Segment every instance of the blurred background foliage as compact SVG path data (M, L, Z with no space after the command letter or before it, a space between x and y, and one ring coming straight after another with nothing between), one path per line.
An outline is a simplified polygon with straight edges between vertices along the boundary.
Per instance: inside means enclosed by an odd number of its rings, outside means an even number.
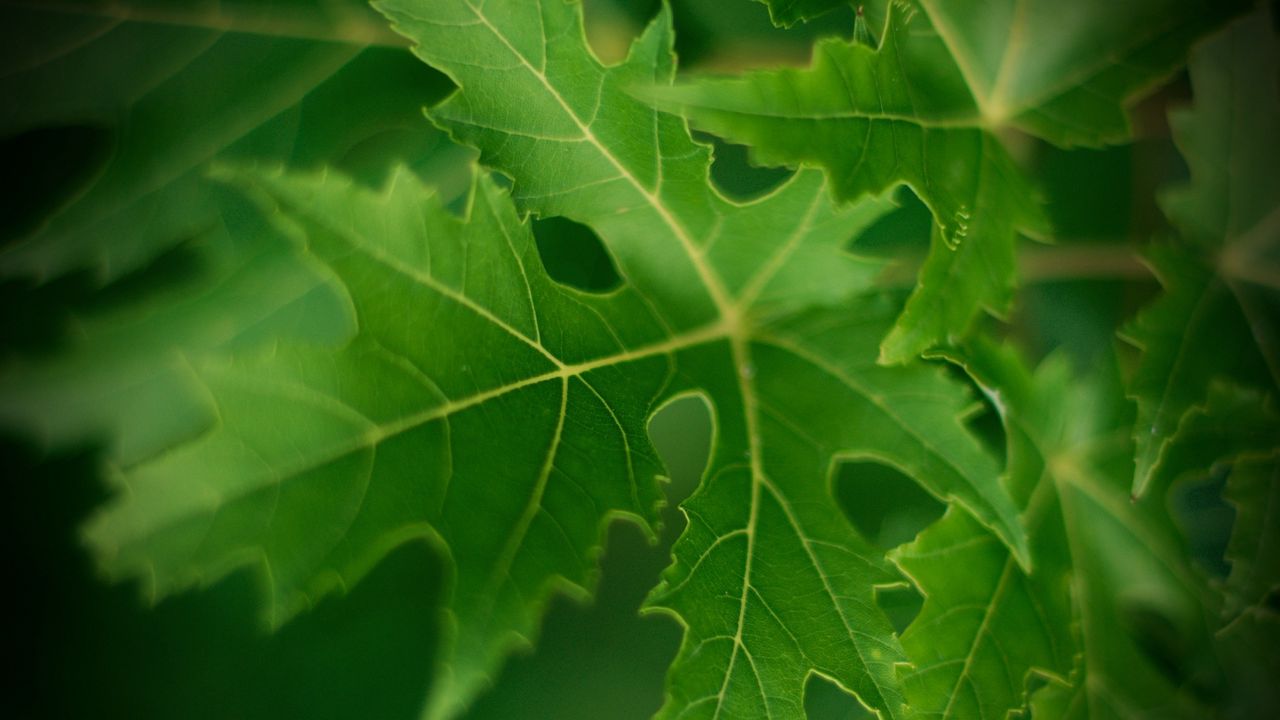
M0 209L2 252L66 272L13 274L0 279L0 360L17 363L77 349L87 333L118 333L111 353L78 357L83 368L127 368L160 351L115 328L140 298L171 294L177 348L230 346L296 327L287 311L265 325L245 312L264 303L261 286L240 283L260 264L298 264L249 207L208 187L201 170L210 159L246 159L305 167L333 164L376 186L393 163L405 163L460 208L472 153L450 144L417 110L450 92L448 80L414 60L360 3L295 1L210 3L151 0L133 3L142 45L109 47L89 75L31 79L25 72L64 41L124 5L87 2L4 4L0 48L0 165L6 169ZM4 697L4 717L413 718L430 689L439 567L426 545L401 547L347 596L325 598L315 609L272 636L254 613L258 577L249 570L150 608L135 586L102 583L79 544L77 526L106 495L89 420L73 433L81 450L51 454L29 439L9 437L0 446L7 494L1 526L12 563L4 640L18 673ZM1054 247L1025 244L1018 310L997 330L1014 338L1037 359L1061 347L1078 367L1089 368L1120 351L1114 332L1158 288L1132 250L1168 228L1154 201L1156 188L1187 175L1166 128L1166 110L1189 99L1186 77L1177 77L1132 108L1138 137L1132 144L1101 150L1060 150L1020 137L1006 138L1020 161L1040 180L1056 230ZM656 544L625 522L611 527L595 600L553 599L537 648L513 654L493 688L476 703L468 718L646 718L660 706L664 672L677 650L682 630L672 617L637 613L684 522L674 506L693 489L708 453L709 416L701 400L688 397L662 410L650 431L671 472L665 525ZM672 0L682 69L699 73L806 62L814 39L853 33L852 6L786 32L773 27L763 6L741 0ZM837 472L833 487L853 523L885 548L900 544L941 513L941 506L889 468L861 468ZM164 241L112 258L79 258L75 243L46 258L31 241L79 223L99 234L125 231L93 206L154 192L157 182L167 194L132 207ZM608 289L618 278L598 242L585 228L534 220L540 250L554 278L589 290ZM1205 571L1219 576L1232 510L1220 500L1221 478L1208 478L1175 494L1176 512ZM904 189L900 208L859 240L859 251L900 258L903 289L928 241L929 217L922 204ZM586 0L589 40L603 59L614 62L656 10L658 0ZM706 138L717 146L712 180L732 198L756 197L785 180L789 170L752 167L746 150ZM184 58L194 44L207 50L166 77L163 96L142 109L118 101L132 92L126 85L157 60L157 46ZM221 117L236 117L246 87L294 93L294 99L219 142L207 136ZM819 678L812 680L805 699L812 718L868 717L854 700ZM901 629L920 608L916 592L895 589L879 598ZM78 95L82 107L40 116L28 111L51 94ZM891 491L883 508L859 505L856 484L871 479ZM1004 438L990 409L972 419L998 453ZM205 298L217 310L191 311L191 298ZM373 107L381 125L360 128ZM127 186L139 174L151 179L139 190Z

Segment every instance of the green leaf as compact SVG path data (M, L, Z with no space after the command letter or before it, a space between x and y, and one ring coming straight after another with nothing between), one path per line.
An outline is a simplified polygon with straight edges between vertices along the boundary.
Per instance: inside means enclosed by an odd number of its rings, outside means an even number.
M381 4L421 57L450 74L461 90L430 113L433 119L515 181L510 196L485 177L477 181L464 217L456 218L406 170L375 193L341 175L224 168L219 177L246 188L278 226L340 282L354 309L355 335L339 349L291 342L193 359L190 370L219 419L208 433L119 472L120 493L86 531L103 564L113 575L143 578L156 598L217 578L239 565L257 563L269 576L268 618L278 625L329 591L357 582L389 549L411 537L429 537L447 558L446 631L428 717L455 716L486 683L509 646L532 637L550 589L582 593L591 585L604 522L622 515L652 527L661 495L645 425L654 408L680 393L701 392L715 409L716 443L707 478L685 507L690 524L651 603L678 615L688 630L671 676L665 714L801 717L805 677L821 672L892 718L906 713L894 667L903 654L873 588L901 581L895 569L846 520L829 490L831 468L840 457L870 457L899 467L935 495L961 506L1028 564L1026 538L994 462L962 423L971 398L935 366L877 366L875 348L899 306L873 289L880 264L847 254L846 243L894 206L881 197L835 208L818 173L805 172L759 202L740 206L719 196L708 182L709 152L691 140L683 123L631 98L628 86L669 81L674 70L669 19L664 12L618 67L602 68L583 42L579 5L556 1L473 4L454 1ZM589 226L604 242L625 282L607 295L584 294L549 279L522 213L565 216Z
M1274 595L1280 588L1280 560L1276 549L1280 536L1280 525L1276 517L1280 503L1280 463L1272 457L1264 459L1251 459L1238 462L1232 469L1225 495L1236 508L1236 521L1226 555L1232 566L1226 585L1226 616L1233 619L1244 613L1253 611L1261 615L1277 615Z
M756 72L737 79L710 79L654 93L663 101L682 108L696 126L751 146L756 160L766 164L814 164L826 170L837 198L845 201L905 184L927 203L936 218L931 251L920 273L920 282L896 326L881 347L886 362L902 362L949 337L963 334L983 307L999 312L1007 309L1013 288L1015 235L1020 231L1042 236L1048 229L1034 192L998 139L984 130L983 119L962 74L917 8L893 3L879 49L833 39L818 44L810 69Z
M1227 701L1227 712L1234 717L1264 717L1273 712L1280 700L1280 690L1274 680L1280 669L1280 658L1275 649L1280 642L1280 614L1274 610L1256 606L1248 609L1218 633L1218 645L1225 658L1225 664L1232 680L1232 692Z
M116 462L131 464L200 433L213 420L203 397L190 386L189 358L207 353L289 340L336 344L349 337L353 320L349 301L315 263L305 261L265 219L224 190L215 201L223 207L217 224L199 242L181 247L172 264L161 263L141 284L148 289L137 298L98 298L95 304L75 310L74 327L55 352L7 358L0 372L0 424L48 448L100 442Z
M1126 489L1132 466L1131 446L1124 441L1130 419L1105 366L1089 377L1074 377L1061 357L1050 358L1032 375L1014 351L979 342L952 354L980 384L1003 419L1008 443L1007 487L1025 507L1023 518L1037 563L1034 573L1024 573L968 520L950 513L893 557L918 584L926 599L922 612L902 636L911 666L903 670L908 701L922 712L945 717L1001 718L1027 705L1034 674L1047 682L1029 698L1033 717L1122 717L1138 712L1158 713L1162 717L1202 717L1206 707L1195 684L1215 675L1211 635L1216 599L1186 558L1177 529L1158 503L1130 503Z
M1014 282L1014 242L1018 232L1040 238L1049 232L1035 193L995 134L1010 127L1061 145L1094 145L1126 139L1130 131L1123 103L1176 68L1191 41L1240 9L1245 3L1201 2L1192 10L1165 0L1124 4L1078 3L1064 16L1060 3L1029 0L985 4L895 1L877 5L876 14L885 18L880 48L833 39L818 44L810 69L755 72L738 79L707 79L656 94L662 103L681 108L698 127L751 146L759 163L816 165L827 171L838 198L847 200L905 183L931 207L936 223L929 256L921 270L918 287L882 349L885 362L899 362L964 333L983 309L1001 314L1008 308ZM774 19L787 23L837 4L821 3L769 3ZM866 37L866 21L859 15L856 35Z
M805 21L818 17L841 7L845 7L850 4L848 0L757 0L768 7L771 20L779 27L790 27L798 22Z
M928 15L932 33L944 44L967 85L986 128L1012 127L1062 146L1094 146L1129 139L1130 125L1125 105L1181 66L1189 46L1198 38L1252 5L1246 0L1137 0L1119 5L1101 0L1085 0L1072 4L1068 12L1055 0L1001 0L994 2L949 2L945 0L883 0L859 7L859 13L882 19L886 6L918 7ZM851 3L847 0L759 0L769 6L771 16L779 25L789 25Z
M538 264L530 235L500 192L482 182L467 223L451 219L441 207L422 207L423 188L404 177L384 195L371 195L332 175L324 178L253 177L348 288L362 329L343 351L278 348L268 355L230 363L211 361L197 370L219 412L214 432L128 471L122 480L131 491L96 521L89 535L114 572L149 576L158 595L216 576L253 558L270 568L274 621L281 621L330 587L353 584L389 546L413 534L431 534L454 560L454 586L448 604L455 627L447 674L434 697L438 713L453 712L475 689L514 636L532 634L545 588L559 576L577 584L589 581L600 522L616 512L652 521L658 471L643 432L649 410L688 383L708 392L719 411L718 478L702 494L771 492L746 503L690 502L689 513L737 524L729 540L755 535L755 523L782 523L767 549L760 549L754 593L789 592L801 579L821 587L830 573L841 579L840 597L859 589L869 603L871 584L894 580L883 561L854 534L825 490L809 499L811 481L822 478L835 450L882 454L942 492L970 481L995 493L994 468L956 421L964 398L931 369L880 369L868 358L847 367L825 358L872 344L883 323L817 316L772 321L746 338L721 323L672 334L632 286L604 298L583 297L551 283ZM826 607L827 622L853 626L889 645L883 668L891 668L892 634L882 616L837 605ZM740 543L722 543L693 577L742 572ZM811 177L770 200L770 213L789 202L816 206L822 187ZM838 259L840 235L809 234L800 215L784 213L816 251ZM863 225L884 209L872 205L809 220L827 230L833 221ZM467 343L423 345L420 327L399 310L416 307L434 330ZM769 478L743 456L753 448L793 474ZM831 445L826 454L793 435L787 418L807 418L807 431ZM815 553L797 580L773 553ZM755 617L744 628L743 646L771 628ZM884 691L854 676L846 681L876 702ZM420 234L398 232L413 215L428 218ZM651 301L660 311L683 291L675 287ZM850 678L837 654L820 669ZM810 476L790 465L816 454ZM682 546L704 553L693 530ZM767 419L744 398L772 408ZM892 304L869 303L884 319ZM768 422L769 435L746 422ZM827 336L847 325L834 344Z
M1280 609L1276 606L1280 591L1280 559L1275 548L1280 547L1280 523L1276 517L1280 504L1280 461L1273 455L1268 458L1245 458L1237 460L1231 468L1224 495L1236 510L1235 522L1225 556L1232 566L1224 584L1223 623L1216 636L1216 644L1231 681L1230 708L1240 717L1264 715L1275 707L1280 695L1273 678L1280 664L1276 649L1280 636Z
M1075 3L1065 12L1062 4L1051 0L1006 0L990 3L958 3L941 0L918 0L963 72L983 117L993 126L1010 126L1062 146L1096 145L1129 139L1130 129L1126 106L1131 98L1149 89L1182 64L1189 46L1197 39L1253 5L1246 0L1140 0L1119 4L1096 0Z
M1206 473L1215 463L1233 463L1239 460L1263 459L1280 453L1276 440L1280 435L1280 416L1271 405L1269 395L1215 381L1210 387L1204 404L1195 406L1184 415L1177 431L1166 450L1162 465L1153 479L1156 487L1167 488L1182 475L1195 472Z
M1033 188L1002 143L1014 127L1066 145L1122 135L1124 98L1174 65L1190 37L1228 11L1156 18L1158 2L1117 9L1112 28L1090 2L1073 11L1025 0L1008 6L889 3L856 22L854 43L825 42L812 68L671 89L676 68L666 7L618 65L602 65L585 43L581 4L564 0L382 0L380 10L457 89L420 119L417 107L452 88L399 48L361 49L367 41L401 44L340 1L333 16L290 13L294 4L136 2L123 9L93 4L60 7L67 51L0 77L13 132L111 120L118 143L99 176L70 194L44 227L4 252L6 274L51 277L89 266L102 284L54 356L7 356L0 378L0 420L59 445L103 440L114 496L85 526L84 537L106 575L137 581L156 602L253 566L263 580L262 616L273 629L362 581L400 544L423 538L441 558L441 640L424 717L456 717L484 690L511 649L533 642L552 593L590 597L607 524L622 517L656 534L663 470L647 434L654 409L682 395L704 397L715 421L712 454L702 484L682 506L688 524L647 607L674 617L685 630L659 717L805 717L805 686L817 675L883 717L1193 717L1267 707L1276 628L1274 323L1275 289L1275 83L1242 83L1246 71L1277 71L1265 34L1241 28L1195 63L1197 110L1175 122L1194 182L1165 203L1185 243L1152 252L1170 291L1134 326L1147 351L1135 375L1143 412L1169 421L1145 471L1135 467L1134 414L1102 352L1089 374L1075 374L1060 353L1031 371L1019 352L967 334L980 308L1007 306L1015 235L1045 229ZM832 488L850 462L896 467L950 507L940 520L888 555L850 522ZM653 94L756 132L761 158L815 164L756 202L729 201L709 182L710 149L692 140L685 122L640 99ZM1177 477L1217 467L1237 508L1229 577L1214 585L1190 562L1163 495ZM919 192L939 219L919 289L906 304L884 286L886 263L868 257L902 183ZM558 283L543 265L574 251L553 229L596 235L621 279L610 291L588 292ZM954 368L916 355L940 344L939 355L966 370L1004 423L1005 471L980 439L994 432ZM922 610L899 637L876 593L911 582L923 593ZM882 488L866 483L841 499L883 505ZM1062 67L1088 81L1054 96ZM463 144L480 153L461 191ZM734 107L697 106L701 92L722 93ZM188 252L197 276L167 278ZM1149 497L1130 498L1131 479L1146 473ZM857 167L831 154L854 147L864 156ZM20 22L10 45L39 36ZM45 19L52 10L23 8L13 16ZM760 102L796 113L764 118ZM1109 321L1087 318L1085 338Z
M1274 309L1280 298L1278 235L1280 231L1280 184L1272 172L1280 154L1273 140L1280 131L1280 99L1272 82L1280 71L1280 55L1266 15L1261 12L1240 21L1196 51L1189 66L1197 99L1195 107L1172 114L1175 137L1191 169L1191 183L1168 192L1162 200L1166 213L1182 232L1183 243L1154 245L1148 252L1150 261L1166 292L1136 317L1123 335L1144 352L1130 384L1130 393L1137 400L1135 494L1143 494L1160 473L1171 444L1190 413L1207 401L1215 379L1253 388L1273 399L1280 372ZM1205 466L1220 458L1204 457Z
M383 194L374 194L337 175L314 177L235 175L278 205L278 220L304 240L309 251L328 265L350 294L360 330L342 350L284 346L227 361L212 358L194 369L217 411L218 425L199 439L126 471L120 481L131 490L95 520L88 532L107 567L117 574L146 575L156 596L218 576L240 563L262 562L270 579L269 619L278 625L326 591L355 583L388 549L413 536L431 536L452 558L452 649L444 656L453 682L441 682L438 697L473 688L501 650L535 628L536 610L553 573L583 582L590 570L600 522L610 513L628 513L651 522L658 497L656 464L644 435L644 418L671 373L661 327L632 290L593 302L553 285L537 265L533 240L504 195L486 181L476 186L467 223L453 217L405 170ZM610 362L564 365L547 347L564 357L614 355ZM429 339L438 332L459 340L441 345Z
M116 462L130 464L197 434L212 420L206 404L190 387L187 357L284 340L338 344L352 334L350 302L317 264L306 260L242 197L206 180L208 159L277 161L296 168L338 167L367 183L380 184L397 158L407 158L449 197L462 195L469 181L470 153L422 124L420 105L448 91L448 81L413 58L375 13L359 3L289 6L229 1L215 9L198 3L142 2L106 7L96 3L4 7L3 33L16 61L0 81L0 133L18 133L15 143L33 142L63 126L89 124L110 136L112 146L104 164L45 218L40 226L0 252L0 272L16 285L31 277L48 280L83 269L94 287L106 282L107 292L67 300L73 327L60 338L56 354L6 358L0 377L0 422L52 448L90 442L105 444ZM51 176L79 172L73 168L49 167ZM38 302L35 290L18 302Z
M0 252L0 274L46 280L83 268L104 284L136 270L183 242L215 231L226 211L202 174L209 160L271 160L306 169L331 164L375 184L384 178L389 158L414 163L422 173L433 170L432 160L448 162L450 157L434 150L443 138L421 128L420 107L448 91L447 83L415 62L365 3L349 0L322 3L182 2L143 0L111 4L74 0L50 8L37 4L7 4L0 12L0 41L8 58L0 85L0 136L88 127L105 140L104 160L81 170L87 176L79 186L67 187L50 212L30 219L34 225ZM455 176L461 194L466 176Z
M987 534L969 518L951 511L911 542L890 555L926 596L921 613L901 637L911 665L901 670L908 700L918 714L947 718L1002 718L1025 704L1026 680L1032 671L1064 683L1072 669L1077 648L1071 629L1075 621L1069 589L1073 565L1053 469L1049 465L1059 448L1071 408L1059 393L1073 378L1062 358L1047 362L1033 375L1024 368L1023 360L1012 350L981 342L956 358L987 392L1005 422L1009 458L1004 481L1022 510L1036 564L1034 574L1026 573L1004 547L990 541Z

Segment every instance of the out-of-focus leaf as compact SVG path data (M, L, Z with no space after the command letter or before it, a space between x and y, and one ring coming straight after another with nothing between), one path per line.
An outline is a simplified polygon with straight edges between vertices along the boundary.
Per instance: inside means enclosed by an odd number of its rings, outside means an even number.
M1174 70L1190 42L1239 10L1244 3L1202 3L1175 11L1167 0L1125 4L1033 2L983 3L893 2L876 4L885 25L873 28L859 15L855 41L827 40L816 47L811 69L756 72L737 79L710 79L655 93L661 102L684 109L696 126L751 146L760 163L816 165L826 169L838 198L849 199L906 183L932 208L936 226L929 257L921 269L918 288L882 348L884 360L898 363L948 339L963 336L983 308L999 313L1007 309L1014 281L1014 240L1018 233L1044 237L1049 232L1035 192L994 133L1012 127L1061 145L1096 144L1126 139L1129 128L1123 105L1131 95ZM835 4L821 3L769 3L774 19L788 23ZM866 41L881 36L878 50Z
M1276 592L1280 589L1280 466L1276 457L1238 461L1232 469L1226 492L1227 499L1236 507L1236 520L1226 558L1231 562L1231 571L1226 583L1227 605L1225 609L1228 619L1249 611L1272 617L1265 622L1274 623L1278 612Z
M927 13L932 28L918 30L941 41L961 73L986 127L1014 127L1062 146L1086 145L1093 146L1127 139L1131 131L1126 106L1133 97L1149 89L1182 64L1190 44L1251 5L1248 0L1137 0L1120 4L1102 0L1081 0L1069 4L1048 0L996 0L992 2L958 2L951 0L875 0L865 4L853 2L868 18L882 19L887 6L916 7ZM851 0L759 0L767 5L776 24L790 25L850 4Z
M362 3L140 2L130 4L85 2L9 4L0 9L6 71L0 78L0 134L11 134L10 143L59 142L59 127L100 127L111 141L105 162L32 231L0 251L0 270L20 303L35 301L23 285L86 269L92 286L106 282L109 289L71 307L73 326L53 351L6 358L0 377L0 420L51 447L90 441L108 445L116 462L130 463L200 431L212 420L206 403L188 389L188 357L284 340L337 344L351 335L351 303L316 264L307 260L247 202L204 177L210 160L271 161L297 168L335 167L377 185L400 157L450 197L463 194L469 174L469 153L423 125L420 107L451 89L447 80L418 62Z
M1256 390L1273 403L1280 365L1276 318L1280 303L1280 184L1273 169L1280 160L1280 148L1274 140L1280 132L1280 95L1276 90L1280 58L1268 15L1260 11L1236 23L1196 51L1190 65L1196 104L1171 116L1176 138L1192 172L1190 184L1170 191L1162 198L1165 211L1181 231L1183 243L1154 245L1148 255L1166 293L1139 314L1124 335L1144 352L1129 386L1137 402L1135 494L1142 494L1154 481L1180 429L1199 405L1209 402L1210 386L1216 379ZM1261 440L1263 451L1276 448L1275 437ZM1205 466L1222 458L1205 456Z
M446 158L431 151L442 139L421 129L420 107L449 91L448 83L413 60L377 16L363 2L205 2L144 0L120 3L70 0L50 3L6 3L0 11L0 34L5 72L0 77L0 136L24 137L40 129L95 127L108 141L105 158L79 187L70 188L58 207L2 250L0 274L44 280L83 268L105 283L138 269L174 246L217 229L223 212L202 173L209 160L267 159L307 168L331 165L376 183L385 176L391 159L417 164L424 173ZM466 183L455 174L459 193Z
M916 8L892 4L879 48L836 40L823 41L815 50L813 67L803 70L760 71L737 79L711 79L656 92L661 101L684 109L696 126L751 146L756 160L768 164L817 164L826 170L837 198L845 201L906 184L930 206L936 221L931 251L920 273L920 282L897 325L881 347L885 361L902 362L948 337L963 334L983 306L1002 312L1010 301L1014 271L1013 241L1018 230L1042 236L1048 230L1033 190L998 140L983 129L982 118L963 77Z
M1146 712L1165 717L1201 717L1209 703L1203 686L1220 680L1210 640L1217 603L1206 581L1194 571L1182 548L1177 530L1159 504L1130 504L1126 487L1132 462L1127 435L1129 416L1105 367L1088 377L1074 377L1060 358L1049 360L1032 375L1015 352L980 342L952 354L980 384L1005 421L1009 456L1005 483L1021 503L1037 565L1030 575L1018 569L1003 551L949 515L895 555L896 560L920 586L927 599L920 615L902 637L911 665L903 671L908 700L923 713L931 716L1001 718L1025 705L1037 675L1042 686L1029 700L1035 717L1114 717ZM983 580L971 583L975 571Z
M911 664L902 670L907 698L917 715L948 718L1000 718L1024 705L1027 679L1033 671L1065 681L1072 669L1077 648L1071 627L1075 624L1069 586L1073 569L1051 455L1059 452L1071 409L1058 392L1072 380L1069 369L1060 359L1048 362L1033 376L1015 351L983 343L956 358L984 388L1006 424L1008 463L1004 481L1022 511L1036 565L1033 573L1027 573L1003 547L989 541L971 519L952 512L891 556L924 592L925 606L901 639Z

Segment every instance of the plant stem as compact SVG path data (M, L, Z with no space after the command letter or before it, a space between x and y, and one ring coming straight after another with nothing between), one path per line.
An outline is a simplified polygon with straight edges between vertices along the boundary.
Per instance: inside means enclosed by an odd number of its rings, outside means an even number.
M1156 280L1153 274L1132 248L1126 245L1084 245L1060 246L1037 246L1021 250L1018 255L1017 273L1020 285L1080 280L1119 280L1149 282ZM880 285L884 287L912 287L916 282L917 275L924 258L922 254L897 259L880 276Z

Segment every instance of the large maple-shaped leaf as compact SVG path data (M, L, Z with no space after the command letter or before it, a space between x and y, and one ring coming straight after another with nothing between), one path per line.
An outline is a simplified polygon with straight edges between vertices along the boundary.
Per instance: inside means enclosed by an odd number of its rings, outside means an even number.
M942 0L918 0L965 77L983 117L990 125L1014 127L1059 145L1091 145L1126 140L1131 132L1126 105L1134 95L1146 91L1182 64L1190 44L1251 5L1248 0L1143 0L1118 4L1100 0L1085 0L1066 7L1051 0L1007 0L989 3L959 3Z
M679 393L703 392L718 421L714 456L703 485L685 507L691 523L653 603L678 614L689 630L670 678L666 714L799 717L805 677L822 672L891 717L905 713L894 664L903 658L890 625L874 601L874 586L899 581L895 570L845 519L828 488L831 468L840 456L869 456L901 468L935 494L964 508L1027 564L1028 550L1014 505L996 481L997 466L960 422L971 400L935 366L878 367L875 347L898 307L871 290L880 265L848 255L844 245L892 206L882 198L834 208L818 174L807 171L761 202L739 206L720 197L708 183L709 155L679 119L656 112L624 92L629 85L669 81L674 68L669 20L664 12L618 67L602 68L583 41L579 6L558 0L484 4L431 1L381 4L423 58L451 75L461 90L430 114L457 137L480 148L483 160L516 180L511 196L480 179L464 218L453 217L406 172L378 194L340 177L227 170L345 287L355 311L355 337L339 349L291 344L193 364L220 421L203 437L121 471L122 495L91 524L89 536L111 572L144 577L157 595L217 577L240 563L257 562L269 571L270 618L279 623L331 588L352 584L393 545L415 535L431 537L448 559L447 634L428 715L454 715L480 689L511 642L533 635L548 589L588 587L604 521L621 514L651 524L660 495L645 423L655 406ZM565 216L589 225L603 240L625 282L606 295L586 295L549 280L520 211Z
M684 109L696 126L751 146L755 159L767 164L812 164L826 169L838 199L849 200L905 183L928 204L936 220L931 251L920 272L920 283L882 349L885 361L903 362L930 346L964 332L983 306L1000 312L1007 307L1013 288L1015 233L1047 234L1047 227L1034 192L1000 142L983 128L982 116L963 77L917 9L894 2L890 7L879 48L832 39L816 46L812 68L757 72L738 79L708 79L656 93L660 99Z
M1004 421L1008 446L1007 487L1024 508L1023 518L1037 563L1034 573L1027 574L967 518L951 513L892 555L926 595L922 611L902 636L910 664L903 671L907 700L924 715L954 718L1003 718L1027 705L1035 674L1049 682L1032 697L1034 717L1201 717L1206 707L1188 678L1212 664L1210 632L1215 601L1206 581L1186 561L1178 531L1159 505L1130 503L1127 486L1132 464L1131 446L1125 440L1130 417L1104 367L1091 377L1075 377L1062 357L1051 358L1032 374L1016 352L979 341L951 355L979 382ZM1152 658L1152 646L1168 643L1167 656ZM1153 643L1150 634L1154 627L1164 634Z
M374 182L384 176L388 157L434 169L430 162L449 159L433 149L442 139L421 129L419 108L449 89L438 77L413 61L376 13L357 0L279 4L234 0L214 4L182 0L134 0L118 3L75 0L53 4L15 3L0 7L0 33L5 71L0 79L0 137L36 138L71 127L103 143L101 166L73 167L84 158L72 156L68 170L89 174L44 215L27 218L28 227L0 253L0 274L45 280L83 268L105 283L135 270L184 241L216 231L227 211L202 175L209 160L269 159L307 168L329 164ZM75 135L50 141L51 149Z
M881 4L880 47L834 39L818 44L810 69L756 72L737 79L708 79L657 94L660 99L684 109L696 126L751 146L757 160L769 164L808 164L825 168L840 199L851 198L905 183L930 206L936 221L931 251L921 271L918 288L882 348L886 361L901 361L965 331L983 308L999 313L1008 307L1014 280L1014 239L1019 232L1040 237L1048 232L1034 192L994 133L1010 126L1060 144L1094 144L1126 138L1129 128L1122 103L1133 93L1165 75L1176 66L1190 41L1239 8L1233 3L1204 3L1192 13L1172 12L1168 2L1131 3L1119 8L1074 4L1064 13L1059 2L913 3L896 1ZM770 3L775 19L792 21L823 3ZM859 16L857 37L868 37L867 23Z
M1126 105L1133 97L1150 88L1182 64L1188 47L1198 38L1252 5L1248 0L1138 0L1121 4L1100 0L1083 0L1067 6L1053 0L998 0L994 2L955 2L947 0L913 0L912 4L927 13L934 32L962 74L986 127L1013 127L1062 146L1094 145L1125 140L1131 135ZM850 4L847 0L759 0L768 6L772 18L778 25L790 25ZM873 22L883 19L886 8L899 0L881 0L859 5L859 12Z
M220 575L241 562L261 560L270 578L269 618L278 625L328 589L355 583L390 547L412 536L431 536L452 559L452 647L444 657L451 679L437 683L442 699L474 686L512 638L533 632L537 603L554 575L584 582L591 567L601 521L615 511L652 521L658 496L655 461L644 436L644 419L672 373L667 353L702 334L671 340L634 290L624 290L604 300L583 299L554 285L540 268L532 239L505 196L486 181L475 190L467 222L454 218L406 171L382 194L374 194L335 174L319 177L235 176L255 186L347 288L360 328L343 349L286 346L229 360L211 359L194 368L218 414L218 425L200 439L124 471L120 481L129 491L91 525L88 535L113 573L144 574L157 595Z
M1211 385L1219 380L1254 389L1273 400L1280 371L1276 318L1280 300L1280 184L1273 169L1280 163L1280 147L1273 141L1280 131L1280 99L1274 85L1280 69L1280 54L1266 14L1261 12L1239 21L1195 52L1190 67L1196 100L1193 108L1172 113L1173 134L1191 169L1191 183L1164 194L1163 208L1181 232L1181 242L1154 245L1147 254L1166 292L1139 315L1123 334L1144 351L1129 388L1137 401L1135 494L1143 494L1157 477L1180 430L1209 399ZM1261 450L1275 449L1275 438L1260 443ZM1205 467L1221 458L1200 457Z

